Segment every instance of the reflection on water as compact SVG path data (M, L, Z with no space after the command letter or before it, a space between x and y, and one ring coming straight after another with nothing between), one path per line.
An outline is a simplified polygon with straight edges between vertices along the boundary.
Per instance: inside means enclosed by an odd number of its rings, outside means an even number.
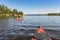
M60 16L24 16L24 20L17 21L15 18L12 17L8 19L3 19L3 20L0 20L0 39L2 39L5 38L4 40L6 39L7 40L6 38L9 37L10 38L10 36L15 36L16 34L20 35L21 37L23 34L24 36L31 36L34 35L35 30L37 29L37 26L41 25L47 32L52 37L60 40ZM32 31L32 30L34 30ZM9 39L8 40L9 40Z

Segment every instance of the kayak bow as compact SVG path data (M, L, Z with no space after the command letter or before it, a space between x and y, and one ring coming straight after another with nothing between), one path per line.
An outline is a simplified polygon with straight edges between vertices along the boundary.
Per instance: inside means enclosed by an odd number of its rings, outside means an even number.
M40 25L37 30L31 40L52 40L48 34L46 32Z

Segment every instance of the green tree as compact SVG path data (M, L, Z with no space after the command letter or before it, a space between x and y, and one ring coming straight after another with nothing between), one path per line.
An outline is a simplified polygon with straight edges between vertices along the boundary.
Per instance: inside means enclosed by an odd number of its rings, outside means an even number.
M1 15L4 9L4 6L2 5L0 5L0 13Z
M3 5L0 5L0 13L7 14L5 13L10 13L10 9L7 7Z
M22 10L21 12L19 12L20 15L24 15L23 14Z
M15 9L13 9L13 14L17 14L19 12Z
M12 14L12 15L16 14L17 16L18 12L16 9L13 9Z

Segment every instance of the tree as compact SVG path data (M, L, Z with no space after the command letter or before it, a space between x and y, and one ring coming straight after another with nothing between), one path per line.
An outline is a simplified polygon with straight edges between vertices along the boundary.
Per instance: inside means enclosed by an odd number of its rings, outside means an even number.
M10 9L7 7L3 5L0 5L0 13L5 14L10 13Z
M17 14L19 12L15 9L13 9L13 14Z
M23 14L22 10L21 12L19 12L20 15L24 15Z

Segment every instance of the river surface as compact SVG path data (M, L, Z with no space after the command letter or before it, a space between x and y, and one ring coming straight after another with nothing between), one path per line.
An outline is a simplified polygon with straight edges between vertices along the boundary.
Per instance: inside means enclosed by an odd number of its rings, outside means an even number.
M60 16L24 16L24 19L22 20L17 21L16 18L10 17L12 18L0 20L0 40L9 40L10 36L14 35L13 36L14 38L16 35L25 36L33 36L35 31L36 30L38 26L42 26L45 30L49 36L55 39L60 40ZM13 38L12 37L12 39L13 39Z

